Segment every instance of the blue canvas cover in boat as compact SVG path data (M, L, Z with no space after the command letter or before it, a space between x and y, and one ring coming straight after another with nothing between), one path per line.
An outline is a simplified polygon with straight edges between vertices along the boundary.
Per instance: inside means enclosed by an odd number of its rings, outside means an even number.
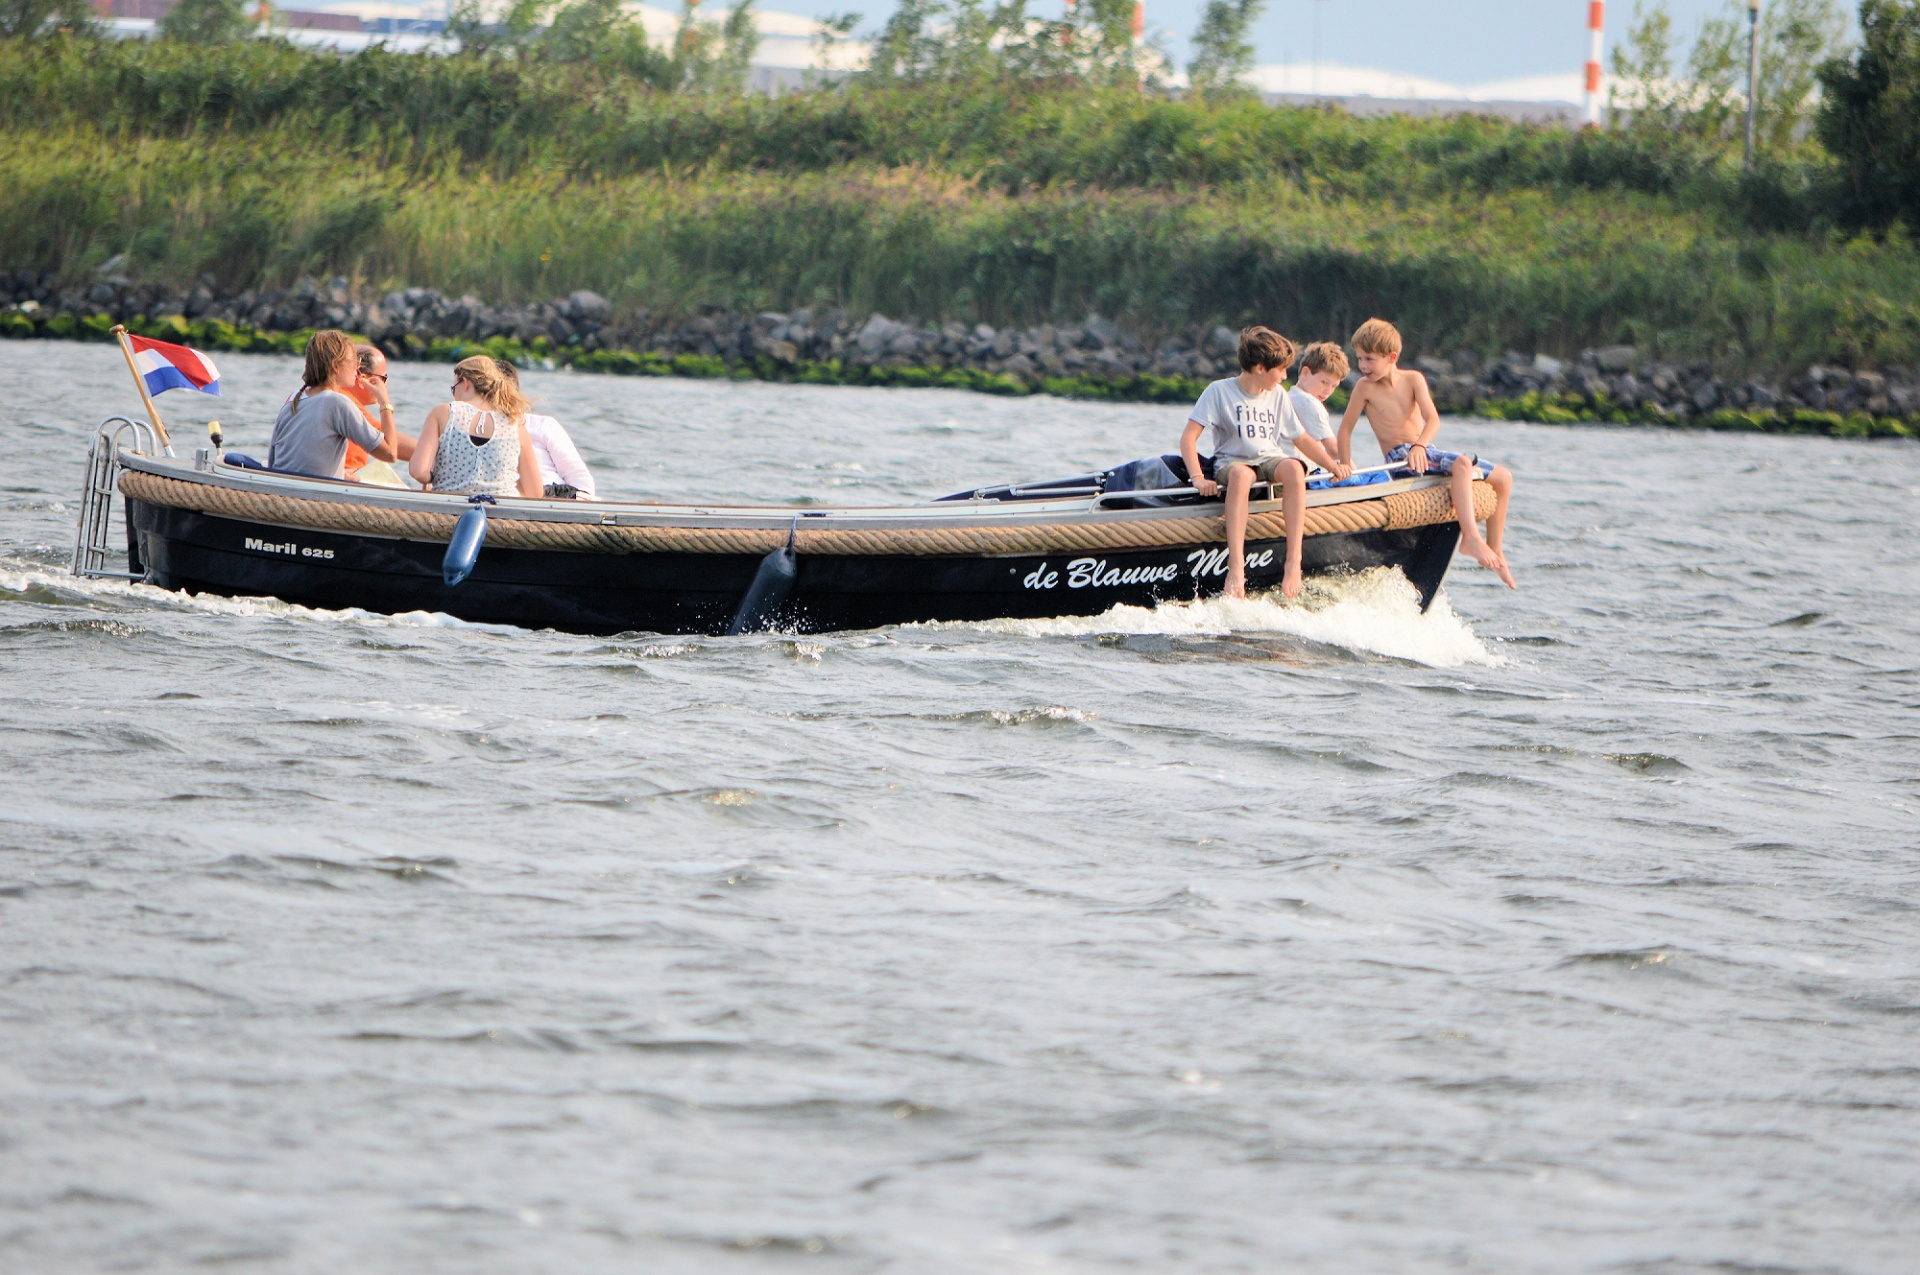
M1107 472L1104 478L1104 491L1109 495L1119 492L1146 492L1187 487L1184 463L1178 455L1149 457L1125 463ZM1175 497L1142 497L1134 500L1106 502L1111 509L1161 507L1175 503ZM1173 466L1176 462L1181 467L1177 473Z

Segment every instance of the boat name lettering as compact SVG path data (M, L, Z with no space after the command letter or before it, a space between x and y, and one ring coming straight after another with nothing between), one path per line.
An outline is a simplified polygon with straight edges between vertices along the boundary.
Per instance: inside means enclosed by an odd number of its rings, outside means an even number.
M1224 548L1195 550L1187 555L1186 561L1191 564L1191 576L1196 577L1225 575L1228 550ZM1274 549L1259 551L1246 554L1246 567L1250 570L1271 566L1274 556Z
M333 559L335 550L324 548L304 547L292 542L282 543L267 542L255 537L244 537L244 547L248 550L319 559Z
M1067 583L1069 588L1109 587L1170 582L1177 578L1179 567L1177 563L1123 568L1109 567L1106 561L1080 557L1069 562L1066 567L1068 574Z
M1050 589L1057 585L1059 578L1058 572L1050 571L1048 562L1043 561L1038 568L1028 574L1023 580L1024 587L1030 589Z

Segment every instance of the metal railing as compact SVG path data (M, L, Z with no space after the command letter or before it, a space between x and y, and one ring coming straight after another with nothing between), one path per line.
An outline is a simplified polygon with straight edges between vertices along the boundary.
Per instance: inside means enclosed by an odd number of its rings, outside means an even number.
M117 480L120 470L119 451L131 431L131 451L139 455L159 455L158 435L150 425L123 417L111 417L102 422L93 436L88 455L86 479L81 498L72 569L78 577L144 580L148 573L113 570L108 567Z
M1093 497L1089 508L1096 510L1101 509L1105 501L1147 497L1163 497L1201 494L1192 485L1174 488L1105 492ZM1274 483L1257 482L1250 488L1249 499L1274 499ZM1389 473L1396 469L1404 468L1404 464L1388 464L1367 468L1353 470L1349 477L1372 473ZM1308 473L1308 482L1331 479L1331 474L1326 470L1315 468ZM1224 498L1226 488L1220 484L1215 497ZM1259 497L1252 494L1264 488L1268 495Z

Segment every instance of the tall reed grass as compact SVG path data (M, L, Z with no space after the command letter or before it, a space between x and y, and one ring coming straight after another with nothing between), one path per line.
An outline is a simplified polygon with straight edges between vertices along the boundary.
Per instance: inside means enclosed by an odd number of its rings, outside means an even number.
M1424 350L1574 350L1624 340L1670 355L1779 371L1817 361L1920 363L1920 256L1908 238L1843 238L1817 227L1756 229L1753 192L1705 155L1616 134L1578 134L1484 119L1359 121L1338 113L1168 102L1126 93L912 89L825 91L780 98L676 98L572 69L370 52L342 59L263 42L219 48L0 42L0 266L59 266L74 276L121 252L139 273L180 283L209 272L230 288L285 284L302 274L344 274L374 285L421 284L511 302L586 287L654 312L815 304L999 324L1105 313L1143 329L1264 319L1301 333L1336 336L1373 312L1393 315ZM1759 179L1789 212L1818 185L1818 160Z
M0 119L42 128L83 122L117 135L177 135L197 129L233 133L291 125L401 142L421 154L451 148L502 173L530 163L601 175L672 169L820 172L851 163L940 167L1012 191L1059 183L1168 189L1286 180L1302 187L1379 199L1546 186L1675 194L1746 209L1767 186L1769 218L1792 211L1828 165L1788 165L1742 180L1714 149L1686 136L1568 130L1485 117L1358 119L1337 111L1269 108L1249 99L1176 101L1135 92L1001 84L865 86L779 97L676 95L586 66L392 54L380 48L339 58L262 40L214 47L56 39L36 42L0 41Z
M142 274L186 281L206 271L233 288L310 273L414 283L505 300L539 298L582 286L657 312L818 304L1000 324L1102 312L1154 330L1210 319L1270 318L1300 332L1342 334L1370 312L1392 313L1426 350L1563 349L1621 340L1736 366L1782 367L1811 361L1912 362L1920 355L1920 256L1907 241L1830 243L1789 236L1739 237L1645 195L1525 191L1391 203L1302 191L1281 180L1228 193L1054 186L1015 195L937 169L848 166L826 173L668 173L580 180L564 170L527 169L502 177L446 157L431 167L356 162L290 133L126 139L74 128L51 134L0 133L0 261L93 263L124 252Z

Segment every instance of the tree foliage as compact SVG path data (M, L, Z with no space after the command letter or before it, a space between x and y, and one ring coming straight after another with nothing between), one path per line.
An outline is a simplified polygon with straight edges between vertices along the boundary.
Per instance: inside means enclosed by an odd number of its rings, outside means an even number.
M1854 58L1836 58L1825 63L1817 74L1826 94L1817 121L1817 136L1843 167L1852 220L1878 227L1904 221L1909 229L1920 234L1920 4L1913 0L1865 0L1860 12L1863 41Z
M659 88L703 92L741 90L759 41L752 0L739 0L718 25L698 19L698 0L684 0L678 32L667 52L653 46L643 26L616 0L574 0L556 5L555 0L516 0L494 21L485 20L479 0L457 0L446 30L468 55L510 57L528 64L590 65L601 72L626 75Z
M1625 38L1614 46L1611 59L1614 84L1610 94L1610 109L1617 112L1624 108L1635 112L1636 118L1649 118L1672 101L1675 87L1673 56L1673 18L1664 3L1655 3L1649 11L1641 0L1636 0L1632 19Z
M1649 6L1638 0L1626 39L1613 50L1614 107L1632 110L1631 128L1689 136L1729 148L1743 139L1748 71L1748 10L1743 0L1727 0L1723 13L1703 20L1681 71L1676 72L1674 25L1664 0ZM1773 0L1763 9L1758 31L1760 59L1756 145L1763 155L1783 156L1796 145L1812 104L1817 68L1842 48L1847 21L1836 0Z
M484 15L480 0L457 0L450 8L445 28L446 36L460 45L462 51L470 54L515 53L528 47L537 37L543 26L543 20L553 7L553 0L512 0L496 21L489 22Z
M94 9L88 0L0 0L0 37L18 37L31 38L59 31L87 33L95 27Z
M1189 85L1196 94L1213 94L1241 90L1241 77L1252 69L1255 50L1249 38L1251 27L1265 7L1267 0L1209 0L1191 44L1193 57L1188 66Z
M740 92L760 41L753 10L754 0L738 0L719 27L697 20L698 0L684 0L680 23L670 59L673 86L692 92Z
M218 44L231 42L247 35L251 27L242 0L180 0L158 22L159 35L167 39L198 44Z
M1070 82L1096 86L1138 86L1151 76L1150 56L1132 37L1133 0L1081 0L1069 4L1061 19L1040 19L1030 14L1025 0L902 0L874 43L865 76L868 81L953 82L1007 80Z
M577 0L557 10L538 48L542 56L559 63L590 64L606 72L623 73L647 82L665 85L672 83L670 59L652 46L643 27L622 7L619 0Z

